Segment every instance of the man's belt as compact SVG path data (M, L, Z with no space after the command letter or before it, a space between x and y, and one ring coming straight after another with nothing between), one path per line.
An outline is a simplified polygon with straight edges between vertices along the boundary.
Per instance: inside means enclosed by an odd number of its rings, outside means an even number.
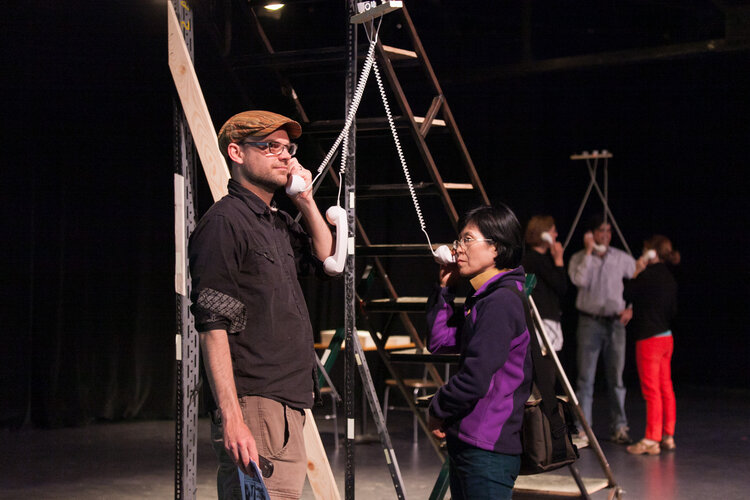
M582 311L579 310L579 313L584 316L591 318L598 321L612 321L618 319L619 319L620 315L619 314L607 315L598 315L592 314Z

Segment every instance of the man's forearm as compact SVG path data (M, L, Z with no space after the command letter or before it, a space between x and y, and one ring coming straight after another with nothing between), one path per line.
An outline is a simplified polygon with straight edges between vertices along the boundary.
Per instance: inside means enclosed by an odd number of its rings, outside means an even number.
M319 210L315 201L311 199L304 204L299 202L298 206L303 216L308 233L312 240L312 248L315 256L322 261L333 254L333 237L330 229Z
M238 400L231 359L227 334L226 330L212 330L207 332L200 332L200 343L207 374L214 398L222 414L222 420L225 422L236 419L242 420L242 415Z

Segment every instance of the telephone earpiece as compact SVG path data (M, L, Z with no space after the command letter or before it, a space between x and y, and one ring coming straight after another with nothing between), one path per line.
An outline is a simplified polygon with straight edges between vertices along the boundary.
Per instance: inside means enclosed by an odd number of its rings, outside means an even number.
M307 186L306 183L302 177L297 175L291 175L291 182L286 188L286 193L290 196L294 196L300 193L305 190Z
M324 270L328 275L333 276L341 274L344 270L347 254L348 227L346 210L339 206L335 205L330 207L326 212L326 220L336 227L336 231L335 254L323 260Z
M447 245L442 245L433 251L433 255L434 259L438 264L442 265L446 265L451 264L456 262L455 256L451 250Z
M657 252L653 249L648 249L644 254L645 258L646 256L647 261L651 261L657 258Z
M552 245L554 244L554 240L551 235L550 233L545 231L546 232L542 232L540 236L543 241L549 243L547 244Z

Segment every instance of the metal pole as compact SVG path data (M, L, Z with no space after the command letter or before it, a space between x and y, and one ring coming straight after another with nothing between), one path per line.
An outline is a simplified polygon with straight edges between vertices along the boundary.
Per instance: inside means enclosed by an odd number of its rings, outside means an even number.
M349 131L347 151L342 151L347 157L344 184L345 207L347 214L347 229L350 239L344 274L345 284L345 294L344 313L346 337L345 362L345 398L344 402L347 426L345 445L346 458L345 475L345 500L354 500L355 472L355 398L354 389L356 381L355 376L355 344L353 340L357 339L356 318L356 291L355 287L354 242L356 228L355 197L355 183L356 123L353 123ZM355 13L349 0L346 0L347 46L347 61L344 112L346 117L349 105L353 101L357 80L357 25L349 22L350 17Z
M176 368L175 463L175 499L195 499L197 494L197 424L199 379L198 338L189 309L190 284L188 279L187 240L195 225L195 213L193 203L193 182L196 164L193 152L193 141L186 118L179 103L174 101L174 128L175 132L174 149L175 173L174 178L175 224L175 258L176 328L175 344ZM181 26L186 45L192 60L193 54L193 14L186 1L173 0L174 9Z

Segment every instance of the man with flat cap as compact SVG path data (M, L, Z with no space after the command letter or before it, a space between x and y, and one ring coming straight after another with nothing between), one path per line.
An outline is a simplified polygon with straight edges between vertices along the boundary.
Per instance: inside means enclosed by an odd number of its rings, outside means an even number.
M219 460L217 479L218 498L240 498L240 485L237 465L248 475L255 476L250 460L258 464L260 454L274 464L273 474L264 481L272 499L300 498L304 483L307 461L303 437L304 409L312 407L315 389L315 357L312 327L298 278L302 274L319 273L324 259L333 253L333 236L317 207L310 189L293 196L292 201L301 214L305 225L305 230L286 213L276 209L273 199L275 191L291 182L291 174L301 176L309 186L312 175L295 160L296 144L289 141L301 136L301 127L296 121L274 113L256 110L240 113L230 118L219 131L219 146L230 167L229 194L214 204L201 219L190 238L189 253L192 284L192 309L199 334L203 363L211 388L212 441Z

